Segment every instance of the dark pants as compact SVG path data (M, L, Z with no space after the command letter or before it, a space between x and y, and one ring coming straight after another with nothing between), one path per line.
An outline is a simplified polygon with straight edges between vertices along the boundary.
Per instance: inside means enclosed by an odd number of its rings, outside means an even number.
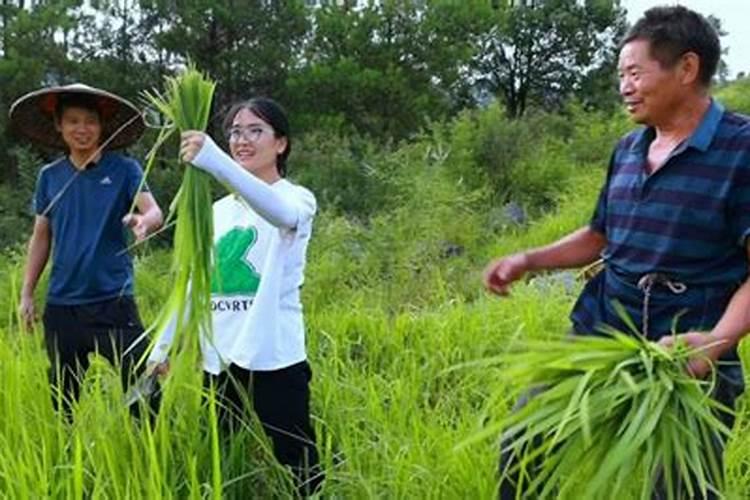
M126 390L146 367L138 363L148 345L148 339L144 339L133 345L144 331L134 299L130 295L113 299L90 304L68 306L48 304L45 308L43 319L46 348L51 362L50 381L54 391L58 389L62 392L63 409L69 414L72 403L78 400L80 393L80 383L89 365L88 354L96 352L103 356L114 365L120 367L123 389ZM56 409L60 409L56 391L52 396Z
M743 393L744 387L742 370L740 366L723 366L718 369L717 376L717 381L712 397L730 409L734 409L736 399ZM499 467L500 481L498 493L499 500L512 500L516 498L518 493L517 486L520 478L518 472L512 474L506 473L517 464L518 457L509 448L515 436L504 436L502 440ZM528 403L531 398L540 393L544 389L535 389L527 392L521 396L515 405L513 411L517 411ZM666 486L663 481L658 481L652 495L653 500L661 500L669 498L667 494ZM731 428L734 422L734 415L722 412L718 416L727 427ZM723 446L717 442L714 449L707 452L717 454L719 464L723 464ZM680 499L687 498L687 491L684 485L678 485L675 498ZM521 491L519 498L536 498L534 492ZM709 491L706 500L719 498ZM693 499L699 499L704 498L698 493ZM696 485L693 491L698 491ZM542 465L537 462L536 467Z
M250 409L246 405L251 404L273 445L274 455L281 464L289 467L294 474L299 494L304 497L316 491L324 478L319 466L319 460L314 431L311 425L309 404L310 396L309 385L312 375L309 364L304 361L282 369L270 371L249 371L232 364L228 369L217 376L206 374L205 386L213 385L216 389L219 406L219 420L223 429L230 432L238 426L246 424Z

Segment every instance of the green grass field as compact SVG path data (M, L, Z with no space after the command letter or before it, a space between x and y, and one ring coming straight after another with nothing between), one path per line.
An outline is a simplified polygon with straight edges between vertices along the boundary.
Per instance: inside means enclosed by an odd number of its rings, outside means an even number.
M509 299L490 298L481 290L480 270L493 257L552 240L588 222L613 140L629 127L623 116L597 116L574 111L567 117L543 117L526 125L505 122L498 107L476 115L466 114L418 142L361 159L347 156L336 142L300 154L315 166L299 175L322 199L360 209L360 216L345 218L327 209L316 218L303 293L313 378L313 413L327 478L322 497L349 499L489 499L495 497L498 439L471 440L508 411L522 387L503 378L501 366L484 362L525 337L550 338L566 334L568 312L582 283L568 275L540 275L518 285ZM73 424L53 412L41 332L22 333L15 313L21 274L22 251L16 249L0 256L0 499L283 498L292 496L289 478L273 461L269 446L256 425L226 442L215 431L215 409L201 391L201 375L194 352L173 360L156 426L129 418L115 370L102 360L93 361ZM152 321L170 291L169 254L147 248L137 253L136 295L145 321ZM732 438L725 453L729 498L750 499L750 410L743 396ZM532 207L532 221L523 227L508 223L501 210L503 192ZM722 98L747 111L745 86L725 89ZM746 366L750 360L748 342L740 349ZM41 309L44 286L40 286L38 304ZM581 464L582 471L597 464Z
M484 262L492 256L547 241L575 228L587 219L597 180L583 181L562 199L560 210L502 238L488 237L479 250L458 256L432 259L417 267L414 255L403 250L387 262L367 252L376 244L346 228L346 221L324 214L318 222L304 290L310 359L313 367L313 412L327 477L323 495L327 498L493 498L496 486L497 438L459 446L507 411L520 388L503 380L500 367L481 363L524 336L553 337L566 332L568 312L580 284L541 276L518 286L510 299L496 299L481 293L479 275ZM267 443L254 428L226 443L216 436L212 405L201 396L199 371L190 356L176 360L165 384L165 399L155 427L129 418L115 372L107 363L97 359L88 373L83 397L72 425L53 412L46 377L47 363L39 330L32 335L20 332L14 312L20 270L18 255L5 258L0 309L4 314L0 334L0 495L5 498L282 498L290 496L289 480L273 461ZM168 290L168 254L147 252L138 258L137 294L144 318L153 319ZM725 455L730 487L728 498L750 497L750 452L748 408L742 403L734 435ZM427 236L415 230L409 249Z

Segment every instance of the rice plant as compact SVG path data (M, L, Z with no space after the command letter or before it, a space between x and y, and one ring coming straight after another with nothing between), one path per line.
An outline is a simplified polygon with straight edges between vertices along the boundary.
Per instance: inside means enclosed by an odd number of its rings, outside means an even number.
M634 493L641 498L650 498L658 484L671 500L679 489L690 497L724 491L722 464L717 449L723 448L730 431L720 416L732 412L710 396L715 381L695 379L685 369L689 357L700 355L700 351L681 344L669 350L637 334L629 335L607 328L604 336L575 336L567 339L522 341L517 348L500 356L504 377L531 389L532 395L526 404L486 428L487 435L503 431L503 451L513 458L502 473L515 480L519 497L559 498L625 498Z
M176 217L172 264L173 287L159 321L157 331L164 328L171 319L176 319L175 344L179 347L181 338L187 333L193 339L191 343L195 344L200 333L209 334L211 330L210 285L213 239L211 176L199 169L186 166L181 185L172 203L166 220L167 224ZM146 92L145 97L166 119L176 133L191 130L204 131L208 124L215 84L191 64L181 75L166 78L163 92ZM160 136L156 144L164 143L165 137ZM151 157L156 154L156 149L151 151Z
M411 498L415 499L494 498L497 492L498 420L504 419L514 396L529 382L506 376L511 362L487 362L523 341L551 343L568 327L567 315L575 296L553 281L542 288L533 283L517 285L508 301L484 296L476 274L489 257L555 239L585 223L600 181L586 168L565 197L560 211L498 236L486 230L485 206L452 211L447 189L436 211L430 185L419 189L409 216L383 211L380 221L359 221L327 212L316 219L303 293L313 378L311 403L326 479L321 497L336 499ZM226 440L216 435L209 396L204 395L199 364L187 356L173 356L162 407L154 425L147 419L132 419L124 405L117 371L94 356L72 423L54 413L46 372L48 365L40 330L31 336L21 332L15 310L20 266L0 266L0 498L117 499L292 498L293 489L256 429L248 428ZM145 322L154 322L172 291L171 254L150 248L136 256L136 298ZM740 400L735 428L725 451L727 499L750 498L750 447L747 404ZM414 155L388 157L409 171L425 171L421 183L437 182L443 174ZM460 256L445 257L434 251L436 239L460 242L468 250ZM634 500L648 477L640 466L631 477L637 490L616 498ZM597 463L592 457L579 466L592 471ZM741 350L742 360L750 360L749 342ZM470 439L482 434L493 439Z

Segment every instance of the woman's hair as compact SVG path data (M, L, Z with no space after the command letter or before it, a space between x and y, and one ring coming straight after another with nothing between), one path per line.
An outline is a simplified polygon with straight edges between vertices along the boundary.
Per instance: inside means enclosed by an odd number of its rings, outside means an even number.
M285 111L282 106L272 99L263 97L257 97L249 100L236 103L230 108L225 117L223 124L223 129L226 135L230 130L235 117L240 110L245 109L251 112L257 116L272 127L276 138L285 137L287 144L285 150L281 153L277 155L277 169L281 177L285 177L287 172L286 161L291 150L291 142L289 122Z

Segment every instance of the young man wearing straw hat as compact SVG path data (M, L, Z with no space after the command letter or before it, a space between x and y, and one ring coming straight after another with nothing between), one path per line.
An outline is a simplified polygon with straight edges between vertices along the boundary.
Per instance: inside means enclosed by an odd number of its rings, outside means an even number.
M621 44L619 63L620 91L628 114L643 127L627 135L616 146L591 223L550 245L504 257L489 263L483 281L490 292L505 296L511 284L529 271L584 266L603 256L604 270L587 283L571 314L574 332L585 335L595 333L602 323L628 332L613 303L618 301L647 338L669 346L673 341L671 330L674 321L681 340L703 352L692 359L687 368L695 377L704 377L716 366L716 384L713 396L731 409L744 388L736 345L750 329L750 281L748 277L750 222L750 118L726 111L708 92L721 54L718 34L704 17L681 6L651 8L631 29ZM516 493L512 478L504 477L501 483L501 498L514 498ZM733 416L724 412L722 419L731 427Z
M41 274L52 253L52 264L43 319L46 346L51 362L51 381L61 392L65 408L78 398L80 377L87 367L89 353L97 351L116 364L121 364L123 384L130 383L135 365L147 346L147 341L139 341L143 328L133 297L133 264L127 251L126 226L132 231L137 242L142 240L162 224L162 213L150 192L142 188L143 171L136 160L110 150L124 147L137 141L146 126L139 110L129 102L109 92L79 84L43 89L23 96L11 106L10 123L13 130L41 146L66 151L66 155L43 167L39 172L34 199L36 218L29 246L21 296L20 312L29 327L36 317L33 294ZM134 204L138 212L130 213Z

